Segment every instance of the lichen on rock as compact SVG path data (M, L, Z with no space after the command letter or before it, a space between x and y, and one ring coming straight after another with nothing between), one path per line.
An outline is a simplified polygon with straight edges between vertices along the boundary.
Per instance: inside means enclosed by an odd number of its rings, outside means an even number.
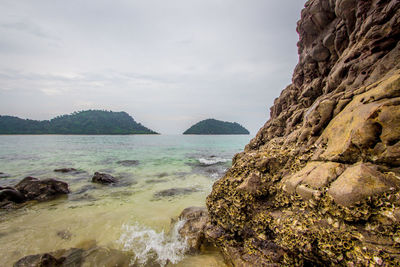
M305 5L297 26L299 37L299 62L294 71L292 82L275 101L271 109L270 118L246 147L244 152L237 154L225 176L216 182L207 200L209 219L204 231L206 239L220 247L227 260L236 266L299 265L342 265L346 266L387 265L400 265L400 64L400 0L379 1L331 0L309 0Z

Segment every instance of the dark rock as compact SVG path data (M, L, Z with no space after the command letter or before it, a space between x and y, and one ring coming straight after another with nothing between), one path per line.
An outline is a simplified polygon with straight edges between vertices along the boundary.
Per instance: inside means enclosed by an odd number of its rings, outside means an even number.
M94 176L92 178L92 182L96 183L105 184L113 184L118 182L118 180L116 178L109 174L103 173L95 172Z
M58 196L68 194L69 192L68 184L64 182L50 178L51 179L46 179L40 180L36 178L32 177L26 177L20 182L15 186L15 189L22 193L27 200L35 200L42 201L49 200Z
M199 252L201 246L205 241L205 235L204 231L208 221L208 213L207 208L203 207L190 207L183 210L179 217L180 220L185 220L184 225L179 229L179 234L186 239L189 248L189 252Z
M168 189L156 192L154 195L155 198L168 197L172 197L180 195L187 195L196 192L200 191L199 190L195 188L170 188L172 189Z
M65 259L63 257L58 259L47 253L43 253L45 254L40 254L27 256L19 260L15 263L14 263L13 267L51 267L62 266Z
M14 263L13 267L49 267L68 266L72 266L76 267L81 266L83 260L83 256L84 250L80 249L73 248L68 250L61 250L49 253L30 255L22 258L15 263Z
M92 266L130 266L130 256L120 251L113 249L95 246L83 249L77 248L73 248L66 250L60 250L53 252L41 254L27 256L17 261L13 266L16 267L55 267L62 266L69 267Z
M135 166L139 165L140 162L137 160L123 160L121 161L117 161L117 165L118 164L125 166Z
M22 203L26 201L26 199L22 193L12 188L1 189L0 187L0 202L7 201L11 201L17 203Z

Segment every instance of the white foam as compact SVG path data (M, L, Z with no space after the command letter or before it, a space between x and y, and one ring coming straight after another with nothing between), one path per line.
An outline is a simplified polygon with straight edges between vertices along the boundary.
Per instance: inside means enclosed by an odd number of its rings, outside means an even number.
M164 231L158 233L154 230L150 228L142 226L138 224L132 225L122 225L123 232L118 242L123 245L123 250L133 252L135 256L131 263L132 264L146 265L150 261L155 261L164 267L169 262L175 264L183 259L184 255L187 250L187 241L181 237L178 230L184 225L185 221L178 221L169 234L165 234Z
M213 165L219 163L225 163L229 161L230 160L218 157L214 157L210 158L199 158L198 160L201 164L208 165Z

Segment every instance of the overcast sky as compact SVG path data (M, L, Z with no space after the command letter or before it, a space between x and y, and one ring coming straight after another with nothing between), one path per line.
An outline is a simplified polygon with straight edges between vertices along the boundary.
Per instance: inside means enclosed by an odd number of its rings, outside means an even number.
M296 24L305 0L108 0L0 0L0 114L33 119L49 119L55 116L88 109L102 109L128 112L135 120L156 131L167 134L181 133L197 121L208 118L239 122L255 134L269 117L269 108L282 89L290 83L293 70L298 59Z

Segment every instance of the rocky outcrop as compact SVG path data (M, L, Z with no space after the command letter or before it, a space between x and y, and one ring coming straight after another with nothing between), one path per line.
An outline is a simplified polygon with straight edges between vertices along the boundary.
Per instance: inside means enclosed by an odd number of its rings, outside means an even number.
M118 182L118 180L116 178L109 174L97 172L95 172L92 178L92 182L94 183L105 184L114 184Z
M234 265L240 266L287 265L400 265L400 259L400 41L400 1L396 0L310 0L306 3L297 26L299 34L299 62L294 71L292 82L275 101L268 121L246 147L245 151L236 155L226 175L215 183L207 201L210 221L207 226L207 238L219 246L226 257Z

